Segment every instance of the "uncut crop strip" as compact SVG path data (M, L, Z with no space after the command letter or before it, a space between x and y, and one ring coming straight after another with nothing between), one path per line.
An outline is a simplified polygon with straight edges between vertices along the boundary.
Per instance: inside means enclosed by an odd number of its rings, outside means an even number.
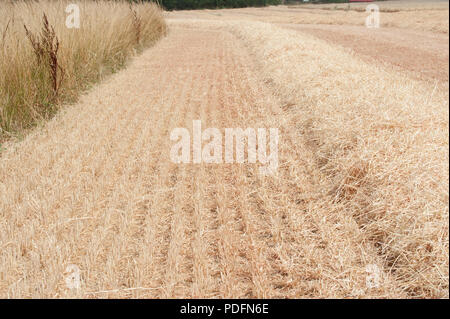
M132 55L153 44L165 34L166 26L159 8L153 3L138 3L131 5L125 1L42 1L38 2L26 1L0 3L0 72L2 76L0 80L0 141L8 137L23 134L24 130L54 115L62 103L75 101L80 92L85 90L99 80L123 67ZM73 27L66 22L70 17L66 10L79 22L79 27ZM72 12L74 5L77 10Z

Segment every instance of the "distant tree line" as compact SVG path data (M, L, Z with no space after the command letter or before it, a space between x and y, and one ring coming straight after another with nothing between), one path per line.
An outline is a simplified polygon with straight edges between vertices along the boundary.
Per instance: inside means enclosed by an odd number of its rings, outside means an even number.
M285 4L293 4L306 3L315 4L334 3L347 3L350 1L348 0L310 0L307 2L302 1L304 0L285 0ZM376 0L379 1L386 1L384 0Z
M281 3L281 0L158 0L154 0L154 2L157 2L161 5L167 10L199 9L208 8L206 9L221 8L230 8L253 7L257 7L269 5L277 5Z

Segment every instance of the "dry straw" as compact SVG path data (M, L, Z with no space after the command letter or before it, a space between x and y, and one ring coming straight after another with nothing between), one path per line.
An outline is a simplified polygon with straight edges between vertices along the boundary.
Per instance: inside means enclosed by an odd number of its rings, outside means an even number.
M448 191L449 179L448 162L449 158L448 139L448 84L438 85L415 81L401 75L387 72L382 68L362 62L356 57L317 39L261 23L249 24L233 24L229 26L235 34L248 43L260 63L266 80L278 93L288 107L286 114L290 122L305 139L315 154L317 167L324 175L322 190L327 190L329 195L326 206L330 211L339 207L342 214L350 216L357 222L366 240L371 242L383 259L385 271L394 275L401 284L402 289L412 297L448 297Z
M355 25L364 26L366 18L368 14L365 10L367 3L362 4L352 4L351 10L347 10L347 3L344 7L334 4L323 7L316 5L284 6L280 6L264 8L250 8L218 10L200 10L192 11L186 14L180 12L172 13L167 13L168 17L184 17L189 18L196 17L200 19L208 19L217 20L219 16L221 20L251 20L271 23L314 24L343 25ZM448 34L449 26L449 11L448 2L434 3L434 5L425 6L427 10L424 10L424 3L408 3L405 1L387 1L387 3L377 3L380 7L380 27L391 27L435 32Z

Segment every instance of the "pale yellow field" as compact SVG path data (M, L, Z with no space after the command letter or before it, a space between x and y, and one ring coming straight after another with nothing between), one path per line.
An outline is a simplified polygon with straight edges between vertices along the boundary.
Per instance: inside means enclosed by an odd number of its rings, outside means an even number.
M274 6L267 8L254 8L211 10L194 10L187 12L172 12L166 13L166 17L181 18L217 19L238 20L251 20L272 23L317 24L344 25L355 25L364 26L365 18L369 15L365 11L365 6L368 4L356 3L350 5L350 10L347 10L349 4L308 5L303 4L298 6ZM406 1L372 2L380 6L380 25L383 27L393 27L409 29L430 31L449 34L449 6L448 2L430 2L409 3Z
M11 140L1 146L0 166L0 297L160 298L448 298L448 263L449 109L448 74L428 73L419 78L407 65L394 66L332 42L321 39L309 33L268 22L251 21L250 14L263 12L272 19L284 19L269 13L281 8L175 12L166 13L170 33L153 47L133 59L128 68L113 75L84 95L78 103L64 107L54 118L19 141ZM169 159L171 130L180 126L192 132L192 121L201 119L203 128L279 128L280 136L278 147L279 166L275 175L262 176L256 164L175 164ZM70 264L79 268L81 285L73 290L66 283ZM423 30L432 44L449 35ZM386 50L404 50L386 42ZM418 35L404 30L410 42Z
M404 11L415 11L438 10L449 10L449 1L441 0L389 0L387 1L377 1L371 2L374 4L378 5L381 11L387 12ZM337 3L321 4L301 3L300 6L296 5L289 5L288 8L307 8L311 9L340 10L350 10L365 11L365 7L372 3L363 2L355 2L351 3Z

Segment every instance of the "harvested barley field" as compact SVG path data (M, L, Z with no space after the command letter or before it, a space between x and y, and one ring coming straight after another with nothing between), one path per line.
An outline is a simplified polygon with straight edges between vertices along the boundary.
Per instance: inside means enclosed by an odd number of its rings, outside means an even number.
M27 131L26 136L5 138L0 151L0 296L4 298L449 298L449 193L448 2L446 8L416 8L387 14L410 14L424 23L406 19L394 27L364 28L364 11L361 23L346 19L344 9L332 13L346 23L325 23L330 10L284 6L221 10L172 11L163 13L169 30L165 36L129 61L126 68L103 79L72 104L62 104L49 120ZM238 163L239 152L228 154L226 128L243 128L244 163ZM447 13L447 25L423 17L434 9ZM302 10L311 10L321 18L305 23ZM188 152L172 150L188 135ZM249 127L258 132L257 146L252 151ZM278 138L259 134L276 128Z
M258 21L273 23L314 24L339 25L353 25L364 26L366 17L369 15L365 10L368 3L336 3L338 4L313 5L307 4L284 6L273 6L266 8L247 8L216 10L197 10L174 12L169 12L167 15L174 18L180 17L189 18L232 20L236 19ZM401 0L399 1L384 1L376 2L381 13L380 22L380 27L392 27L448 34L449 30L449 2L445 0Z

